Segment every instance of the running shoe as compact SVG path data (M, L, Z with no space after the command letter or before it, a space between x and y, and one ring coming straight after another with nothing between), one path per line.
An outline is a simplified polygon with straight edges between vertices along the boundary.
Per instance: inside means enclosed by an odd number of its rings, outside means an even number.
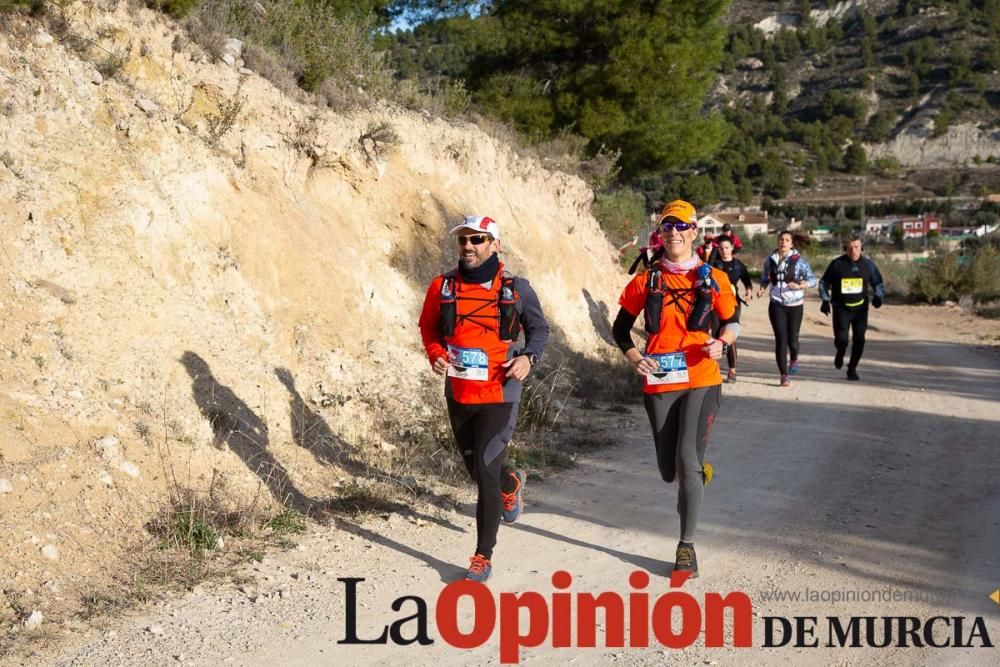
M523 510L523 492L526 481L526 473L521 470L515 470L509 474L514 478L516 485L514 491L507 493L501 492L502 510L502 519L504 523L511 524L517 521Z
M847 380L852 381L859 381L860 377L859 376L855 369L849 367L847 371Z
M846 347L845 350L838 350L835 355L834 362L834 367L839 370L843 367L843 363L844 357L846 351Z
M686 543L682 541L678 544L675 556L674 571L688 571L692 573L690 577L694 578L698 577L698 571L697 560L694 545L691 543Z
M714 469L712 465L708 462L704 462L702 466L703 484L705 487L710 483L714 476Z
M780 386L785 387L791 386L790 385L790 380L788 375L781 375L780 378Z
M479 554L475 554L470 560L470 566L464 579L484 583L491 577L491 561Z
M729 369L726 380L727 383L735 383L737 380L736 369Z
M789 375L797 375L799 370L798 360L792 360L789 365Z

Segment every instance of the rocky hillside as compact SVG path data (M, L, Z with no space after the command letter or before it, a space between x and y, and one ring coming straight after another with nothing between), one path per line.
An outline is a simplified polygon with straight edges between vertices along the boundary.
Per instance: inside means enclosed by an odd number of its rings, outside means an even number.
M736 0L730 7L731 38L723 90L728 103L746 104L763 94L768 113L774 114L786 128L785 137L802 145L808 157L820 153L821 133L808 127L818 122L827 125L833 139L863 140L870 161L890 159L882 165L912 168L973 167L990 160L1000 160L1000 126L997 122L1000 97L1000 7L996 2L982 2L853 0L834 4L759 2L755 0Z
M167 492L225 490L227 497L289 502L306 511L366 471L405 476L418 445L443 427L441 384L431 378L415 324L428 280L455 261L445 231L463 213L489 214L502 222L504 262L535 285L555 332L550 364L598 362L610 351L602 329L624 279L615 254L588 211L592 194L581 180L545 170L477 128L386 108L347 117L289 98L241 64L238 44L228 44L223 63L210 60L164 16L124 3L76 2L57 19L5 18L0 33L0 303L4 324L0 338L0 516L0 586L10 606L0 604L3 626L17 628L26 612L73 605L96 591L146 533L143 526L163 508Z

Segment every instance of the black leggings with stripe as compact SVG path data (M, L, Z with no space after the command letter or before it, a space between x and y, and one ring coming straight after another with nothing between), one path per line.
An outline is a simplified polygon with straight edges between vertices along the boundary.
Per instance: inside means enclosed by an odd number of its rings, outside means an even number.
M514 490L515 484L506 460L506 448L512 436L517 420L519 405L515 403L467 404L459 403L449 397L447 401L449 416L458 449L471 478L477 483L478 495L476 511L477 539L476 553L491 559L501 518L501 491L510 492Z
M704 481L702 470L706 448L721 401L721 385L644 395L644 403L653 433L657 462L662 479L670 484L678 476L679 485L677 509L680 519L681 541L693 542L704 495Z

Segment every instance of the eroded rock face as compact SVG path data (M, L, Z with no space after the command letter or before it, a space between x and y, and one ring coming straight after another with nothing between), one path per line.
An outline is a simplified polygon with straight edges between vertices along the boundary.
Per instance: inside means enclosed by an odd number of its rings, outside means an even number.
M428 281L456 262L447 230L464 214L488 214L502 223L504 265L531 280L565 351L593 360L611 351L594 322L610 315L626 277L588 208L593 195L580 179L547 171L475 127L385 108L346 117L289 100L265 80L204 59L163 16L121 4L110 14L91 4L74 5L74 29L101 47L82 56L56 41L0 34L0 108L3 112L0 188L1 229L0 300L7 335L0 339L0 355L4 516L14 537L52 526L89 548L58 551L66 600L122 553L122 535L145 535L143 526L170 484L207 485L211 479L224 480L227 492L253 494L261 485L260 452L307 498L325 497L340 479L295 428L305 408L322 419L324 437L377 448L376 456L392 456L379 436L380 425L430 419L441 411L441 387L430 374L415 325ZM0 583L14 581L3 563L22 563L16 587L39 587L47 560L37 544L16 537L1 545ZM397 139L363 141L382 122ZM238 65L241 49L232 42L228 53ZM307 400L322 386L323 404Z
M865 146L871 158L894 157L903 167L947 167L967 164L973 156L984 158L1000 155L1000 130L983 128L975 124L966 123L951 127L939 137L933 137L933 119L927 118L915 122L901 132L888 143Z

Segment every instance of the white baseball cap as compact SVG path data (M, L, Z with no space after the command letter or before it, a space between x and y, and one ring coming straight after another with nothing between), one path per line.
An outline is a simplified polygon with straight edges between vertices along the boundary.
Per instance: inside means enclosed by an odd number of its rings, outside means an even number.
M490 235L495 239L500 239L498 223L490 217L469 215L465 217L461 223L450 230L451 235L463 230L468 230L480 233L486 233Z

